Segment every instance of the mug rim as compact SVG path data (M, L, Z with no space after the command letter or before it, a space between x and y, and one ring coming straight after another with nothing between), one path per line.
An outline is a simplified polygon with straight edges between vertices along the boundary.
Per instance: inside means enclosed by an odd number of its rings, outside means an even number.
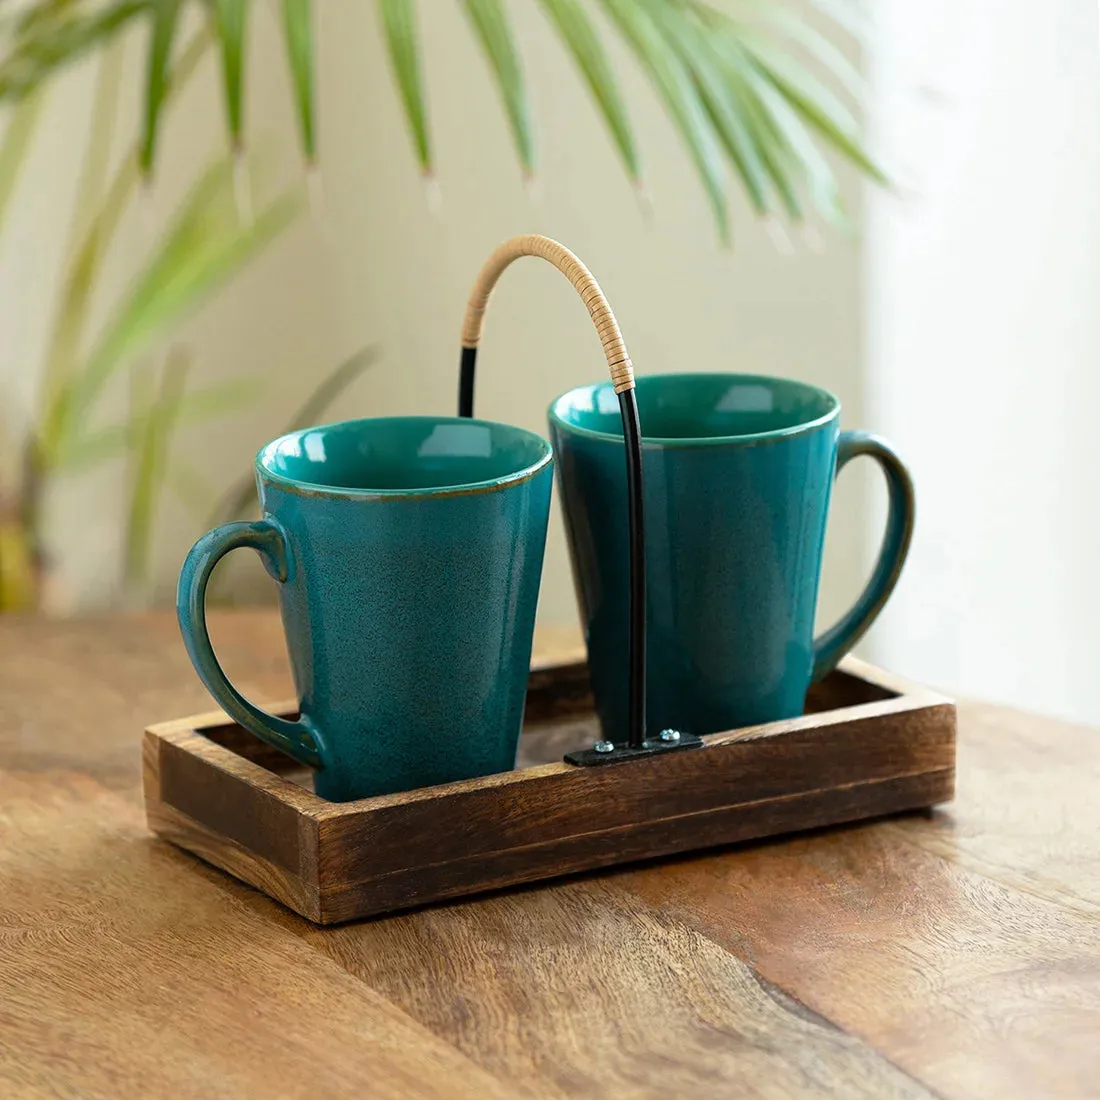
M552 462L553 452L550 442L531 430L497 421L446 415L397 415L391 416L357 418L314 425L288 432L265 443L256 454L253 465L257 478L270 483L280 489L304 497L334 499L375 500L426 497L439 498L497 491L532 478ZM353 426L395 422L433 424L461 423L501 429L519 434L537 442L542 452L537 460L507 474L487 480L450 485L395 489L336 486L295 478L276 472L263 463L265 454L278 444L316 431Z
M841 403L838 397L829 390L800 380L758 373L689 371L639 375L635 384L648 380L719 378L741 381L795 386L827 399L832 407L819 417L786 427L762 432L711 436L665 437L642 434L641 441L644 445L652 445L664 448L748 445L789 438L817 430L838 418L841 411ZM622 443L623 435L580 426L561 417L556 411L558 404L577 391L589 389L612 388L611 383L602 381L573 387L554 398L546 411L550 422L564 430L585 437Z

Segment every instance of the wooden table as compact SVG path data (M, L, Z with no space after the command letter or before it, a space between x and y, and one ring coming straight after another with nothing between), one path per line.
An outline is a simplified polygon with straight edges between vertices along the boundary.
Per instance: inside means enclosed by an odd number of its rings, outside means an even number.
M63 623L0 618L0 1096L147 1097L704 1097L1100 1097L1100 737L1092 731L991 706L965 705L960 712L959 800L946 810L516 891L336 929L318 930L253 890L152 838L144 828L138 744L146 723L209 708L168 615ZM230 674L254 698L286 696L289 685L281 636L273 615L252 612L215 615L212 628Z

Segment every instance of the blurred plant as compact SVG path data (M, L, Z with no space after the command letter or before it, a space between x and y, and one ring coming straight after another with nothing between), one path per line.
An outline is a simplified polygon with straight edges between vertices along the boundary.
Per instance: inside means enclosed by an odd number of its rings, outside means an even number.
M378 348L368 347L359 350L331 371L304 400L276 435L282 435L323 422L330 407L366 370L378 361L380 354ZM259 517L259 506L253 469L249 469L229 485L206 515L204 527L210 528L231 520L245 520ZM230 571L223 568L212 577L208 598L222 605L235 603ZM210 493L205 491L193 498L200 507L209 508Z
M0 151L0 229L51 78L67 65L98 50L102 54L62 291L51 335L35 425L23 450L22 475L15 493L0 491L0 609L35 602L43 565L39 511L49 479L123 456L129 465L124 574L132 585L145 582L157 500L167 484L194 505L197 477L169 463L170 441L183 427L239 407L255 393L242 379L188 392L186 350L150 351L167 328L202 297L223 284L288 225L301 205L296 194L284 194L254 213L243 153L249 0L30 0L17 6L0 2L0 99L13 107ZM699 0L536 0L576 65L631 182L642 189L641 157L605 41L610 26L654 85L695 166L723 241L730 239L728 183L738 181L756 214L802 222L811 208L839 226L846 220L828 152L838 155L878 182L885 178L861 146L853 108L861 91L860 78L840 47L778 0L741 0L727 10ZM95 341L87 340L88 313L103 262L142 179L152 177L167 108L211 47L219 54L230 156L212 166L197 182ZM523 64L504 0L459 0L496 85L522 171L535 172L535 146ZM434 162L414 0L376 0L384 43L420 170L431 177ZM308 165L318 156L312 0L281 0L280 12L302 151ZM112 176L108 171L119 87L121 33L141 27L148 34L140 139ZM306 419L316 416L374 357L366 351L336 369L299 410ZM130 409L121 422L95 428L102 396L121 375L129 379ZM830 29L856 30L848 0L809 0ZM218 504L220 515L244 511L252 497L250 480L229 489ZM177 39L195 12L199 28L180 48Z
M653 83L689 153L708 196L721 238L730 237L727 185L730 174L741 183L757 215L780 213L797 224L810 206L836 224L845 221L835 177L822 147L849 160L868 176L883 183L885 178L861 146L856 118L841 96L858 97L861 79L840 48L780 0L741 0L728 11L699 0L536 0L581 73L631 181L641 186L641 160L618 81L604 45L605 30L590 14L597 7ZM9 50L0 60L0 99L23 100L60 68L137 24L149 29L140 167L148 174L154 165L174 38L187 8L206 13L220 56L228 135L234 151L243 146L246 42L251 5L247 0L34 0L4 20ZM456 0L465 12L495 82L524 174L535 171L534 139L523 64L504 0ZM377 0L384 39L420 169L430 175L434 165L414 0ZM281 0L282 23L303 154L310 164L317 156L315 69L311 0ZM832 27L859 30L849 0L810 0ZM798 55L811 58L827 79L819 79Z
M118 89L119 56L113 47L101 57L59 302L49 338L35 420L22 447L21 476L0 514L0 610L37 605L45 563L40 529L42 497L53 477L85 473L111 458L128 458L130 487L126 523L124 578L131 586L145 582L155 504L164 483L168 440L177 429L234 410L256 395L256 388L246 380L232 380L190 392L185 391L186 356L175 348L162 360L144 353L153 340L198 300L229 279L291 221L302 204L294 194L281 195L246 223L237 216L230 163L225 159L208 169L185 197L166 233L157 241L94 341L86 340L88 315L104 260L137 191L140 149L134 149L110 176L110 150ZM0 227L20 166L30 146L42 92L18 105L0 147ZM116 375L129 374L130 409L123 421L96 427L99 401ZM164 92L186 83L209 40L204 36L193 40L180 56Z
M325 378L302 403L278 434L283 435L319 423L328 409L344 391L378 360L379 352L377 348L369 347L360 350L343 362ZM217 501L210 514L207 525L211 527L227 521L249 517L258 506L253 472L249 470L230 486Z

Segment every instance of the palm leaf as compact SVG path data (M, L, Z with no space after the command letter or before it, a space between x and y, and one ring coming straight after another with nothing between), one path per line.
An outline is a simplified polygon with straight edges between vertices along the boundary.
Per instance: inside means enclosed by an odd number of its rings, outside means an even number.
M765 171L770 189L777 195L788 217L796 223L803 219L803 208L794 172L789 161L789 150L783 142L774 120L759 96L758 75L733 37L717 35L708 39L709 47L721 56L724 67L724 78L736 105L736 111L748 132L755 155Z
M98 211L91 217L78 244L68 249L69 260L46 360L46 407L52 407L74 364L102 259L120 224L138 181L141 143L123 160L107 188ZM165 106L193 76L210 40L206 32L200 32L186 45L172 69L165 90Z
M232 378L187 392L182 397L177 408L177 420L181 428L195 424L204 423L211 418L225 416L252 406L263 396L267 389L267 384L261 378Z
M131 445L133 435L142 429L142 417L136 416L124 424L115 425L89 432L68 446L54 468L57 472L89 470L103 462L124 455Z
M289 63L293 80L302 147L307 161L312 163L316 156L314 69L314 47L312 27L311 0L283 0L283 22Z
M655 3L655 20L690 72L713 126L757 213L766 214L770 208L770 183L768 171L760 156L756 140L744 118L737 94L730 86L730 77L721 54L715 49L712 40L695 21L678 9Z
M313 425L321 420L332 403L378 359L379 353L375 347L361 349L337 367L317 385L293 414L280 433L285 434ZM255 486L251 471L232 485L216 503L209 522L210 526L246 515L255 502Z
M776 198L791 219L802 217L802 186L829 209L831 189L820 149L832 149L879 183L885 177L861 145L851 110L834 94L833 85L858 95L863 83L842 50L779 0L741 0L742 15L734 18L703 0L599 0L602 7L656 88L688 151L711 204L721 237L728 239L727 160L758 213L768 211ZM0 61L0 97L23 95L62 65L107 40L140 15L152 19L143 165L152 165L176 10L184 0L108 0L94 8L77 0L34 0L8 21L10 47ZM640 160L622 97L598 29L589 16L585 0L537 0L585 81L630 177L637 180ZM524 171L530 173L534 162L532 127L522 64L504 0L461 0L488 64ZM423 75L412 0L378 0L387 50L422 172L431 169L431 155ZM310 0L280 0L303 148L308 161L315 156L315 82ZM215 12L214 26L221 46L229 133L236 144L244 129L244 60L247 0L204 0ZM833 24L860 34L865 22L857 0L810 0ZM781 41L805 51L823 66L827 79L819 79L777 45Z
M225 240L206 241L176 251L169 249L148 269L90 359L84 378L74 391L73 411L77 415L84 413L107 379L120 363L146 345L151 335L161 330L199 300L227 280L292 221L300 208L300 200L288 196L269 207L250 225Z
M277 199L247 225L236 224L233 210L230 166L225 162L215 165L194 188L180 216L138 278L93 351L82 371L59 393L47 419L46 443L57 455L62 454L77 424L81 423L109 379L130 358L148 344L154 334L163 330L203 297L230 278L291 222L302 207L299 194L286 194Z
M886 175L864 150L859 138L857 122L849 110L823 85L788 57L771 51L750 51L758 69L803 120L821 136L825 142L856 166L867 176L879 184L886 185L890 182Z
M418 41L414 17L412 0L378 0L388 52L409 129L416 148L418 164L422 173L431 173L432 165L426 104L420 68Z
M494 76L507 117L520 162L525 174L530 175L534 169L534 158L532 128L521 59L517 51L510 25L501 0L463 0L464 6Z
M109 186L105 186L118 110L118 96L122 70L122 40L115 39L99 56L85 151L79 176L66 253L67 261L62 290L50 336L42 389L47 408L75 362L97 275L123 207L116 202L120 191L129 189L118 181L128 181L137 174L135 165L129 162L118 172Z
M766 131L778 169L788 180L795 171L805 180L812 201L819 211L835 225L842 227L847 224L847 217L842 204L834 173L827 160L815 144L796 112L758 70L750 66L745 70L747 83L751 85L762 113L761 124Z
M299 430L317 423L336 399L371 366L378 360L380 353L376 347L367 347L359 350L339 365L316 386L297 409L284 427L281 434Z
M180 10L180 0L157 0L151 11L150 41L148 52L143 133L140 155L140 166L143 174L148 175L151 171L155 156L160 117L168 86L172 45L175 38Z
M164 484L169 446L176 427L179 407L185 391L190 362L182 353L175 351L170 354L161 374L159 390L155 399L142 418L142 430L136 434L133 461L134 478L131 489L126 523L124 573L130 583L143 583L148 575L156 506Z
M75 241L91 219L96 205L102 200L110 166L118 117L119 95L123 71L123 40L115 39L101 51L99 56L85 154L77 185L78 197L74 204L69 242Z
M726 174L723 165L721 151L708 114L690 74L679 55L648 14L649 5L628 0L602 0L604 8L635 54L641 66L656 86L688 149L710 201L720 237L724 243L729 241L729 222L725 191Z
M73 10L70 4L40 4L25 11L14 25L10 48L0 63L0 98L23 98L59 70L111 39L131 22L147 12L151 0L117 0L87 14Z
M221 47L223 83L227 122L232 145L236 151L241 147L243 131L243 106L244 86L243 79L245 36L248 0L214 0L218 38Z
M189 391L181 395L175 409L175 422L180 429L237 412L253 404L264 393L264 386L259 379L231 379L201 389ZM67 447L58 470L86 470L101 462L123 455L132 444L133 439L142 435L146 429L147 409L133 412L125 422L86 432Z
M742 23L735 23L735 29L742 43L755 50L774 47L776 43L772 29L781 32L784 38L798 45L810 56L856 101L862 100L867 90L866 81L846 54L833 42L816 28L775 0L758 0L753 6L763 26L759 27ZM729 17L702 4L692 4L705 21L713 20L724 25L733 22Z
M554 25L577 65L605 121L631 181L639 182L641 174L640 160L622 96L613 70L602 45L582 5L576 0L539 0L547 16Z
M9 118L0 149L0 233L2 231L9 203L13 195L34 134L44 96L37 94L28 97L16 105Z

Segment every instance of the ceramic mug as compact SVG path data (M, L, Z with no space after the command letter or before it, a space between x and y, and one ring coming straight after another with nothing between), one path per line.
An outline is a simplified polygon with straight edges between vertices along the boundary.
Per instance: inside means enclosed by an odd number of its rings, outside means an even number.
M394 792L512 769L525 699L552 484L550 445L532 432L496 423L444 417L397 417L352 421L295 432L266 445L257 456L255 467L263 519L222 525L200 538L187 556L180 576L177 609L184 641L201 680L231 718L265 741L314 769L316 793L334 802ZM295 721L272 716L245 699L226 677L211 648L204 608L208 580L220 557L242 545L255 549L278 584L282 617L302 715Z
M914 521L914 488L902 462L885 441L862 432L839 431L840 401L830 393L803 383L762 376L729 374L640 375L635 383L643 439L648 587L647 707L650 731L668 728L704 734L800 715L809 685L829 672L870 626L894 588L908 549ZM606 738L623 740L627 724L627 579L620 564L628 558L625 467L618 401L609 384L574 388L550 405L549 421L581 614L585 625L594 695ZM851 611L815 642L813 627L830 493L835 473L857 455L869 455L882 466L890 495L886 539L869 583Z

